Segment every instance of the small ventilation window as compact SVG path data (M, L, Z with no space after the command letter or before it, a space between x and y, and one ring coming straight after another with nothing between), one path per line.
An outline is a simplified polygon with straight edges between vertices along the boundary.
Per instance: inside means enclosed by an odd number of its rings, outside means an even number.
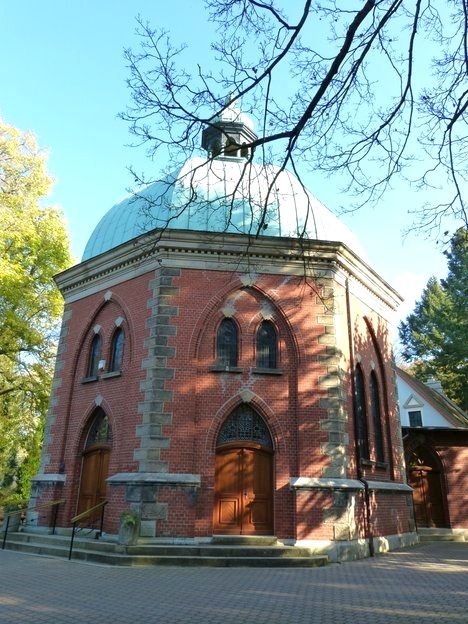
M421 410L415 410L413 411L408 411L408 414L410 427L421 427L423 426L422 419L422 414Z

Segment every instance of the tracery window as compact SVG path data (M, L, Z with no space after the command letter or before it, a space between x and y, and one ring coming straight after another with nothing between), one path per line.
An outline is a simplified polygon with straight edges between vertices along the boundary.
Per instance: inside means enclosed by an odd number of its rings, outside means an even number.
M223 424L219 432L217 440L217 445L240 441L253 441L269 448L273 447L272 440L268 429L263 419L253 408L246 404L241 404L228 417Z
M117 328L113 336L111 346L111 355L109 371L112 372L116 372L121 370L123 357L124 341L125 337L124 332L122 328Z
M93 419L89 429L85 444L85 449L87 449L94 445L99 444L110 445L112 440L111 430L108 418L104 411L102 408L98 408L95 413L94 419Z
M259 368L266 368L273 369L277 367L277 333L274 324L267 320L262 322L258 328L256 336L256 366Z
M358 447L359 455L360 459L369 459L368 429L367 426L367 415L364 384L364 378L361 367L358 365L355 370L355 402L356 432L357 438L356 442Z
M225 317L218 327L216 346L217 358L217 363L223 366L230 367L236 367L238 360L238 335L236 323L231 319Z
M371 404L374 429L375 443L376 457L377 461L384 461L385 459L382 426L380 402L380 397L379 386L376 374L373 370L370 377Z
M91 343L89 354L87 377L93 377L97 376L98 372L99 363L101 355L101 338L99 334L95 334L95 335Z

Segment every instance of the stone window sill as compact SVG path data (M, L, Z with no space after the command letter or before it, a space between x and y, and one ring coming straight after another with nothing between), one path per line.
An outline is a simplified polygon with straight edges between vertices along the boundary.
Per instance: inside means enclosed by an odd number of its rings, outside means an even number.
M263 368L253 367L255 368L251 368L251 372L254 374L275 375L281 375L283 374L283 370L278 368Z
M235 373L242 373L243 371L242 367L224 366L220 364L216 364L212 366L208 369L212 372L216 372L220 373L224 372Z
M91 376L82 378L81 381L82 384L85 384L98 381L99 379L100 378L96 375L97 376Z
M388 462L382 461L376 461L375 464L377 468L388 470L389 466Z
M369 459L363 459L362 457L360 461L362 466L367 466L371 467L374 466L377 468L384 469L388 469L389 465L387 462L378 461Z
M104 373L101 375L101 379L107 379L121 376L122 372L120 370L118 371L112 371Z

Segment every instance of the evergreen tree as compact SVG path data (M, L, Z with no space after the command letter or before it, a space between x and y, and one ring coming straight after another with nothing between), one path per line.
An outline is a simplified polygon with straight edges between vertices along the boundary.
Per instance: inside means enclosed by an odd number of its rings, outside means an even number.
M415 309L399 327L400 339L403 345L402 355L405 361L411 363L414 375L424 382L432 375L440 381L445 394L466 411L468 411L468 311L467 307L468 295L468 230L460 228L452 238L450 250L444 253L448 260L448 277L440 282L434 278L430 278Z

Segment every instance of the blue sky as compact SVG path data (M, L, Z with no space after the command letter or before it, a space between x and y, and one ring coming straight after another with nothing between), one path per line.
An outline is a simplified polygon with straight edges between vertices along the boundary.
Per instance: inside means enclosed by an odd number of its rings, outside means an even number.
M40 146L49 152L48 170L56 180L51 200L62 207L66 216L74 256L79 259L88 238L97 222L110 207L125 195L132 181L126 169L131 163L137 169L157 173L160 164L148 161L142 149L133 148L126 124L117 117L129 102L130 96L124 80L128 77L122 49L137 46L135 17L140 14L156 27L166 28L177 42L186 42L201 61L210 57L209 44L213 31L207 24L202 0L132 0L109 0L64 2L60 0L17 0L0 3L0 114L6 122L36 134ZM435 241L418 234L402 235L411 223L410 211L423 203L423 195L400 183L376 208L367 208L343 218L360 239L367 250L371 265L393 286L407 298L400 314L410 311L430 275L442 277L446 274L446 261ZM344 201L331 187L331 181L309 178L309 189L332 210Z

